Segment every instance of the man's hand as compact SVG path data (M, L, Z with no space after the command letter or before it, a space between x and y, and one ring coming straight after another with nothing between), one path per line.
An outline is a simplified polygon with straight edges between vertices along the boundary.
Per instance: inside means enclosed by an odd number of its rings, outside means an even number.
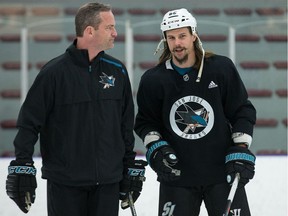
M178 162L178 159L175 152L169 144L165 141L161 140L157 140L157 141L152 142L147 146L148 148L146 155L147 160L151 167L157 174L160 181L172 181L176 180L180 178L181 172L178 168L177 170L175 166Z
M33 161L17 160L12 160L8 168L8 174L6 182L6 192L9 197L15 202L24 213L26 213L29 211L32 204L35 200L35 191L37 187L36 176L36 169L33 164Z
M143 183L145 180L145 168L148 164L146 161L142 160L134 160L133 163L128 166L125 171L123 179L120 183L120 200L122 200L121 205L121 209L125 209L129 207L129 192L132 196L133 202L137 202L136 201L140 195L140 193L142 190Z
M239 146L233 146L228 149L225 160L227 177L227 181L228 183L232 183L235 177L235 173L240 173L240 178L239 187L242 187L246 185L249 181L251 179L254 177L255 169L255 162L256 158L255 156L248 148Z

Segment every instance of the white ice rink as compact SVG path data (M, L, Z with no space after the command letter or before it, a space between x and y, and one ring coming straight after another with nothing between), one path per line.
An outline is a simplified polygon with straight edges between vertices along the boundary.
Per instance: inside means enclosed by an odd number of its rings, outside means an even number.
M256 162L256 173L254 178L246 187L251 210L253 216L288 216L287 207L287 156L258 156ZM1 187L0 196L0 216L47 216L46 207L46 181L40 178L41 158L35 158L35 165L38 171L37 177L38 185L36 192L36 200L28 214L23 213L6 194L5 189L5 181L7 173L7 168L11 158L6 159L0 159L0 176L1 178L0 183ZM144 185L142 194L135 204L136 210L138 216L157 216L158 192L158 184L156 181L156 176L150 168L147 168L146 175L147 179ZM131 216L131 213L129 209L124 210L120 209L119 212L119 216ZM200 216L207 216L204 205L202 205Z

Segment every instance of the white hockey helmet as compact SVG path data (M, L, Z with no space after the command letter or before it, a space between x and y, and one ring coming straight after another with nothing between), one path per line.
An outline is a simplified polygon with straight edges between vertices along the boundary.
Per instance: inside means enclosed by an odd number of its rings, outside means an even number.
M180 8L182 9L171 10L173 11L168 11L164 16L160 26L163 36L163 38L159 43L154 54L154 55L160 50L160 46L162 42L166 40L165 35L165 31L170 30L176 29L184 27L191 27L192 34L196 36L198 40L197 41L196 45L202 52L202 57L200 66L197 77L196 82L200 82L200 81L202 74L204 63L204 59L205 51L203 48L202 43L196 32L197 24L196 20L188 10L184 8Z
M196 33L196 29L197 25L196 19L193 17L191 13L186 10L188 9L182 8L181 9L171 10L173 11L168 11L164 16L160 26L161 30L163 33L163 35L165 31L179 28L186 27L191 27L192 32L193 34Z

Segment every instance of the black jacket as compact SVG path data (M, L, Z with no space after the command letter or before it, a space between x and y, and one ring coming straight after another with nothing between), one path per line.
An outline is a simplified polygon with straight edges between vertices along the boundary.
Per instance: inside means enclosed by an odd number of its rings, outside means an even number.
M142 76L139 87L137 96L138 108L138 113L136 117L135 132L143 139L150 131L158 131L162 136L162 138L168 142L176 152L179 159L179 167L181 170L181 179L170 184L181 186L206 185L218 183L226 181L225 168L224 170L225 155L227 148L232 145L231 132L242 132L253 136L253 126L256 120L256 112L254 106L249 102L246 90L240 77L234 65L231 60L223 56L216 55L205 59L202 77L200 82L196 82L197 71L193 69L183 76L174 70L169 60L149 70Z
M133 129L134 119L134 107L129 78L125 66L118 60L102 52L97 55L90 63L87 50L80 50L75 47L76 41L64 53L47 63L41 70L30 89L20 111L17 124L19 130L14 142L15 150L17 159L31 159L38 136L40 133L40 148L43 161L42 177L59 183L76 186L102 184L119 182L122 178L122 173L125 165L135 158Z

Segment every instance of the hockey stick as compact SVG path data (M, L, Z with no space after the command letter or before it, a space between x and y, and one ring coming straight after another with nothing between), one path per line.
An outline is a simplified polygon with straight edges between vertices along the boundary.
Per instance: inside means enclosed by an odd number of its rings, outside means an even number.
M132 216L137 216L137 215L135 207L132 196L131 192L129 192L128 195L128 200L129 206L131 210Z
M230 212L230 208L234 198L234 196L236 192L240 178L240 174L238 173L236 173L235 176L235 178L232 184L227 200L225 211L223 215L224 216L228 216L229 212Z

